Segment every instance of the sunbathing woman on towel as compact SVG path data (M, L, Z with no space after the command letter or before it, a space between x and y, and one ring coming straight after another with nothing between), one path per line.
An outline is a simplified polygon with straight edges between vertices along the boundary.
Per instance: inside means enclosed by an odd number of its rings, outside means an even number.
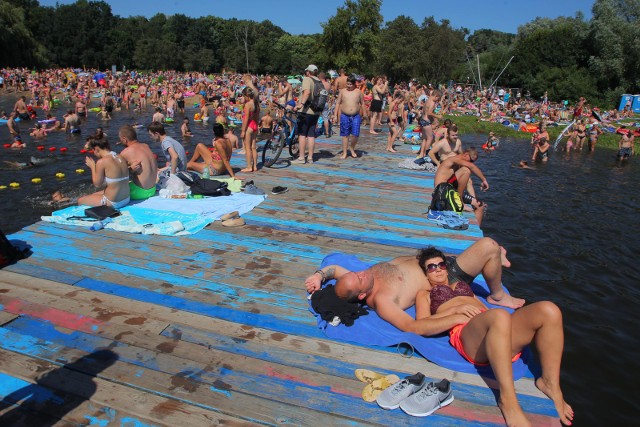
M212 142L213 148L211 151L202 143L198 143L192 158L187 165L187 169L202 173L207 166L211 176L216 176L228 174L233 178L235 177L230 161L233 149L229 140L225 138L225 132L224 125L216 122L213 127L214 134L214 138Z
M419 253L418 260L431 286L431 290L420 290L416 298L416 319L426 319L433 317L445 318L459 314L466 315L466 320L449 329L450 343L465 359L476 365L490 365L498 382L500 392L498 405L502 412L507 425L530 425L517 400L513 379L512 362L519 358L524 347L532 343L536 343L542 367L542 376L536 380L536 386L553 401L563 424L570 425L573 418L573 410L564 400L560 385L560 367L564 343L562 314L556 305L548 301L537 302L519 309L511 314L501 309L488 309L473 293L469 285L462 281L449 281L446 259L442 252L432 247L427 247Z

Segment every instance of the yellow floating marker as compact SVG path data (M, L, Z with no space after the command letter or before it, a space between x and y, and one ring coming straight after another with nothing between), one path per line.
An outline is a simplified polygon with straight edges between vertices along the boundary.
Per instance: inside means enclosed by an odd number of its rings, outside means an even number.
M65 174L63 173L59 173L61 172L57 173L54 175L58 178L64 178L65 176Z
M81 174L85 172L85 170L83 169L76 169L76 171L75 172L79 174Z
M5 185L0 185L0 190L8 189L7 188L7 186Z
M9 184L11 186L9 187L15 188L19 188L20 186L20 184L16 182L13 182Z
M32 178L32 183L37 184L41 183L42 179L41 181L41 178L39 178L35 177L37 178Z

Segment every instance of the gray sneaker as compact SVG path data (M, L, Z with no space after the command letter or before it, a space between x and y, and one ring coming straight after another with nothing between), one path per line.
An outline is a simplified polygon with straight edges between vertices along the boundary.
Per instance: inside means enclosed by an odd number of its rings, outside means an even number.
M442 407L449 405L454 399L452 392L450 383L446 378L438 383L429 382L424 385L419 391L403 400L399 406L407 414L418 417L424 417L430 415L437 410Z
M305 164L307 160L298 158L296 159L291 161L292 164Z
M402 401L423 387L426 383L426 377L421 373L419 372L411 376L406 377L400 381L387 388L377 397L376 401L381 408L390 410L398 408Z

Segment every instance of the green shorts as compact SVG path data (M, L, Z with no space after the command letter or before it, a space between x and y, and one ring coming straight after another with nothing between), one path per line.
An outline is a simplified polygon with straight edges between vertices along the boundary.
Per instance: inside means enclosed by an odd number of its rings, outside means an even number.
M131 181L129 182L130 194L130 200L144 200L150 198L156 194L156 188L155 186L149 189L144 189L138 186Z

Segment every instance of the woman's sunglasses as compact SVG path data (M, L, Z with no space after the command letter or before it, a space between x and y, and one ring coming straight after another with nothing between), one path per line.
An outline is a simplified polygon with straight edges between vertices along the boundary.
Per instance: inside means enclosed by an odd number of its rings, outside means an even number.
M432 272L437 271L435 270L439 268L442 270L447 270L447 266L446 262L441 262L436 264L436 263L427 264L426 267L427 272Z

